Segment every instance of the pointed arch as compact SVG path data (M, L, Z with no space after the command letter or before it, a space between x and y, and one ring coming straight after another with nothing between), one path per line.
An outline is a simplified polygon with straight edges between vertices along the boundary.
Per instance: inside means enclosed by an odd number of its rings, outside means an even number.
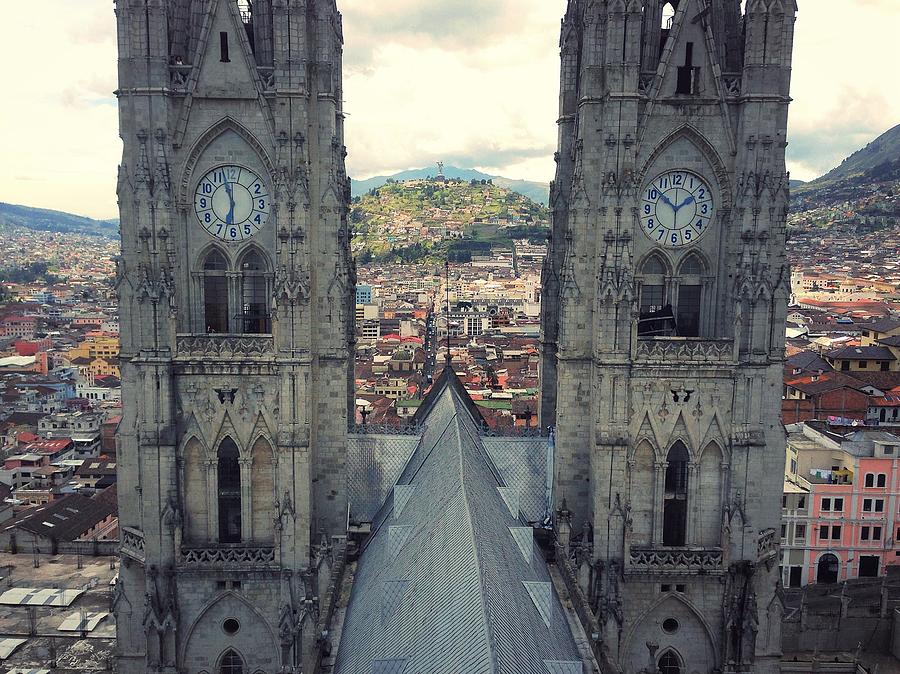
M255 244L251 244L242 254L237 265L241 275L241 329L244 334L270 334L272 329L270 299L273 295L274 289L274 276L272 272L273 267L268 255Z
M732 187L728 172L717 150L698 129L689 123L686 123L674 130L661 141L641 169L638 184L644 184L647 180L651 170L672 145L681 140L686 140L697 148L709 163L715 175L719 194L719 201L720 205L717 210L730 212L733 207L733 200Z
M274 528L275 512L274 503L276 498L275 469L275 456L273 446L270 440L260 433L256 438L251 447L251 511L252 515L251 526L251 532L252 540L256 543L274 543Z
M666 335L672 322L659 317L666 313L666 308L671 302L667 292L668 279L672 274L672 265L667 256L655 250L641 260L638 266L639 304L641 320L638 325L639 335L643 336Z
M684 674L684 663L683 659L675 649L669 648L662 652L657 663L658 670L660 674Z
M641 439L635 447L630 462L630 492L629 497L632 507L632 532L633 542L637 545L649 545L652 541L655 484L656 451L653 444L646 439Z
M230 436L226 436L219 444L216 451L217 463L217 490L219 533L219 543L242 543L242 479L240 461L240 452L237 445Z
M702 277L708 273L709 266L706 261L705 258L699 250L695 250L690 252L681 259L678 270L678 275L684 277Z
M207 247L197 259L198 273L201 279L201 285L203 313L203 325L207 333L226 333L230 332L229 307L230 303L228 278L229 260L228 254L218 246L213 244Z
M191 542L203 542L209 539L209 509L208 498L209 459L205 445L194 435L185 443L182 455L184 464L183 475L183 494L185 513L185 535L187 540Z
M699 539L699 543L705 547L717 547L721 546L723 483L723 467L724 456L717 442L710 442L703 450L699 461L697 502L699 506L699 527L695 530L694 537Z
M702 612L685 595L678 593L667 593L662 595L646 609L634 623L623 640L623 659L629 671L637 671L646 665L647 650L645 644L649 641L655 641L660 645L660 654L669 649L691 653L690 671L712 671L719 659L719 652L712 628ZM661 628L662 619L673 617L681 624L675 633L667 633ZM682 670L684 674L689 672Z
M663 545L671 547L679 547L687 544L687 525L689 485L688 480L691 456L687 446L683 441L677 440L671 446L667 455L664 483L663 524Z
M198 138L191 147L181 180L179 196L181 203L190 203L192 199L192 184L197 163L207 148L221 136L230 131L235 133L251 147L262 163L269 176L275 175L275 167L266 149L249 129L230 116L226 116L211 126L202 134Z
M222 643L222 621L229 617L238 617L242 628L230 640L230 646L245 658L245 674L250 672L252 667L262 663L253 663L254 656L268 657L268 654L278 652L276 633L272 626L258 608L241 595L232 591L217 594L208 601L188 628L181 643L181 660L183 663L189 654L202 651L201 644Z
M217 670L218 674L247 674L244 658L238 652L230 648L220 656L217 666Z
M671 30L676 12L677 4L677 0L669 0L663 4L661 12L661 30Z

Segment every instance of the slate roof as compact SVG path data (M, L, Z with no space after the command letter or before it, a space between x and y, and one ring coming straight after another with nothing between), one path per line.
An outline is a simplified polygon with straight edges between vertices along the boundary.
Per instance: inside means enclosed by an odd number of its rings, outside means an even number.
M507 487L484 446L478 430L481 422L470 411L472 407L454 374L441 377L426 400L428 413L421 419L425 432L373 522L372 533L361 554L338 649L335 674L517 673L540 674L562 671L582 671L578 650L540 551L533 540L533 532L518 518L518 491Z
M825 354L827 358L846 360L875 360L886 361L895 360L894 356L887 347L875 346L854 346L837 349L829 352Z
M110 516L117 514L117 502L108 498L89 498L76 494L71 494L51 503L26 510L19 516L4 527L3 531L7 532L13 529L20 529L49 539L65 541L73 541Z

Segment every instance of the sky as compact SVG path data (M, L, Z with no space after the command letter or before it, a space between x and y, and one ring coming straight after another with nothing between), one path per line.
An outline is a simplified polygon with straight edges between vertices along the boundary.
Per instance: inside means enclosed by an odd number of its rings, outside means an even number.
M443 162L507 177L547 182L553 178L559 67L558 38L564 0L337 0L344 16L346 133L348 173L359 179ZM67 211L99 218L116 218L115 178L122 147L117 135L115 23L111 0L43 0L7 6L4 16L5 34L0 44L4 101L0 108L0 201ZM829 171L846 156L900 122L900 89L897 85L894 46L900 15L899 0L799 0L787 163L794 179L809 180Z

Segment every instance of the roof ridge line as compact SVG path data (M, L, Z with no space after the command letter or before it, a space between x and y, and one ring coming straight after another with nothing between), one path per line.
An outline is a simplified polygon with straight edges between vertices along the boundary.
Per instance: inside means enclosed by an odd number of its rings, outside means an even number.
M470 538L472 548L475 553L474 565L479 589L480 599L479 603L489 650L489 657L493 673L499 671L496 655L496 644L487 611L486 600L487 595L485 582L481 567L481 557L474 529L474 519L472 510L469 503L469 495L465 480L465 473L463 465L463 456L462 439L460 435L460 422L456 423L457 458L459 462L459 469L460 487L463 505L466 513L467 533ZM459 414L454 414L455 419Z

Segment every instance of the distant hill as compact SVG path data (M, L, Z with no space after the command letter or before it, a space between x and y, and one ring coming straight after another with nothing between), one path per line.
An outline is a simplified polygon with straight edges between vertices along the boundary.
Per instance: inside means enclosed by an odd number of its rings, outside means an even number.
M0 226L4 225L40 231L44 231L91 234L117 238L119 229L118 220L102 221L63 212L4 203L0 202Z
M819 178L802 186L800 192L807 192L840 184L859 185L900 180L900 124L889 130L861 149L846 158L840 165Z
M496 185L518 193L537 203L545 205L549 204L549 184L520 180L514 180L498 176L494 176L472 169L462 169L457 167L449 166L444 168L444 174L446 178L451 179L456 178L468 181L474 180L491 180ZM389 176L378 176L363 180L351 180L353 196L361 196L376 188L383 186L390 180L399 182L415 179L423 179L437 174L437 169L433 167L403 171Z

